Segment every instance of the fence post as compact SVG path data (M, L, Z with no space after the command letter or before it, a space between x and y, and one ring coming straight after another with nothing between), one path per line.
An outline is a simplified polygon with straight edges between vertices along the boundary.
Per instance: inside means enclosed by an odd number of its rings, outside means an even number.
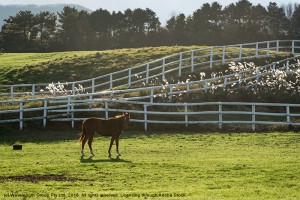
M213 65L213 47L211 47L210 54L210 69L212 69Z
M242 51L243 45L241 43L240 45L239 58L240 61L242 58Z
M33 84L32 87L32 98L35 99L35 84Z
M147 105L144 105L144 130L147 131Z
M76 91L75 93L75 83L73 81L72 86L72 95L75 95Z
M191 55L191 72L194 72L194 50L192 50Z
M276 51L278 54L279 50L279 40L277 40L276 45Z
M132 86L131 85L131 68L129 68L128 71L128 87Z
M146 85L148 85L149 81L149 63L147 63L146 68Z
M255 116L255 104L252 104L252 131L255 132L256 124L255 119L256 121Z
M219 129L222 129L222 105L220 101L219 104Z
M188 116L187 112L188 112L187 104L185 101L184 105L185 115L185 127L188 127Z
M287 118L286 121L287 119L287 124L290 124L290 106L286 106L286 114Z
M113 86L113 80L112 73L110 73L110 90L112 90Z
M259 83L260 73L259 75L260 71L259 67L256 67L255 71L256 69L256 82Z
M92 93L95 93L95 78L92 78Z
M273 61L272 68L273 73L275 73L276 63L274 62Z
M92 109L93 103L92 105L93 99L93 95L90 95L89 98L90 102L88 103L89 105L89 109Z
M188 93L190 90L190 82L189 82L187 83L186 84L186 89Z
M20 125L19 123L20 127L20 130L23 130L23 119L24 121L23 116L23 101L21 101L20 104L19 108L20 106L20 123L19 121Z
M255 56L257 58L259 54L258 55L259 51L258 50L259 46L257 41L256 43Z
M45 98L44 103L43 118L43 128L47 127L46 126L47 118L47 110L48 104L47 106L47 101Z
M227 78L228 80L227 75L225 75L224 80L223 87L224 91L227 85Z
M108 119L108 103L109 102L105 101L105 118Z
M162 69L162 80L164 80L165 76L165 58L163 58Z
M180 58L179 65L179 69L178 76L181 77L182 71L182 53L180 53L180 57L179 60Z
M222 51L222 64L226 63L225 62L225 58L226 54L225 50L225 46L223 46Z
M71 104L70 101L70 97L68 97L67 100L67 112L68 118L70 115L70 108Z
M151 92L150 96L151 94L150 103L153 103L154 97L154 89L152 87Z
M71 126L73 130L74 126L74 104L72 101L71 106L71 119L72 117L71 122Z
M267 56L271 55L270 54L270 41L268 41L267 44Z
M11 101L14 101L14 87L15 86L11 85L10 91L10 95L11 99L10 97Z
M292 54L296 53L295 52L295 40L293 40L292 43Z
M170 103L172 101L173 91L173 86L170 86L169 99Z
M289 60L287 60L286 63L286 72L288 72L289 68Z

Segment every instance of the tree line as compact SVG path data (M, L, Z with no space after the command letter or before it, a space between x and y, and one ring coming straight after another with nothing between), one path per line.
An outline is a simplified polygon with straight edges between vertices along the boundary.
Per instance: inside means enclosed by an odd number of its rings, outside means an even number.
M217 45L258 41L276 39L300 39L300 4L289 4L279 7L275 2L270 2L266 8L261 5L254 5L247 0L241 0L224 7L217 2L210 3L205 3L190 15L180 14L172 16L167 21L166 25L162 26L155 12L150 9L144 9L138 8L133 10L128 9L123 12L112 12L102 9L98 9L91 13L78 10L73 7L65 6L62 11L57 13L43 12L34 14L29 11L21 11L15 15L4 20L0 35L0 49L4 49L7 52L43 52L58 51L81 50L97 50L152 46L175 45Z

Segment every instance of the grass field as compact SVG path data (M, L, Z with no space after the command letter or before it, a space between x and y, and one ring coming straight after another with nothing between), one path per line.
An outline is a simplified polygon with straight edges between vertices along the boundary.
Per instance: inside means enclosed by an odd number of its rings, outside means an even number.
M140 199L300 199L300 133L254 133L226 134L216 133L206 134L184 133L142 133L128 132L123 135L120 143L121 157L116 157L115 148L111 159L107 157L109 138L101 137L95 137L94 146L95 157L90 157L86 148L86 157L80 157L80 147L77 142L79 131L34 131L33 133L23 132L17 134L0 133L1 168L0 173L0 199ZM12 143L23 143L23 150L16 151L12 150Z
M37 83L66 82L83 80L106 74L115 71L131 67L164 57L165 56L184 51L200 48L199 46L175 46L173 47L150 47L140 48L124 49L100 51L75 51L65 52L43 53L7 53L0 55L0 84L14 84Z

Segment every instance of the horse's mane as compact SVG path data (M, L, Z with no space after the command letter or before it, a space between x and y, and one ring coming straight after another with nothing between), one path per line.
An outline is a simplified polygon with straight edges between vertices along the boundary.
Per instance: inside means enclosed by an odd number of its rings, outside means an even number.
M112 118L120 118L124 117L123 113L122 115L117 115Z
M123 114L121 115L117 115L113 117L110 117L109 120L119 120L125 117L125 115Z

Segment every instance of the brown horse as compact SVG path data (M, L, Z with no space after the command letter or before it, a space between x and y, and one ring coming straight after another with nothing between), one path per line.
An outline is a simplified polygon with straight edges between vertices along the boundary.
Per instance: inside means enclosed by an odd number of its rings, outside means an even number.
M92 148L92 143L94 135L94 133L98 133L99 135L106 136L111 136L111 140L110 145L108 151L109 156L111 156L111 149L114 142L115 140L116 142L116 149L118 156L120 156L119 149L119 138L122 133L128 126L130 118L130 114L126 112L121 115L118 115L114 117L108 118L110 119L96 118L89 118L82 122L82 133L79 140L82 144L81 154L84 156L84 147L87 140L88 140L89 150L90 148L90 152L94 157L94 154Z

